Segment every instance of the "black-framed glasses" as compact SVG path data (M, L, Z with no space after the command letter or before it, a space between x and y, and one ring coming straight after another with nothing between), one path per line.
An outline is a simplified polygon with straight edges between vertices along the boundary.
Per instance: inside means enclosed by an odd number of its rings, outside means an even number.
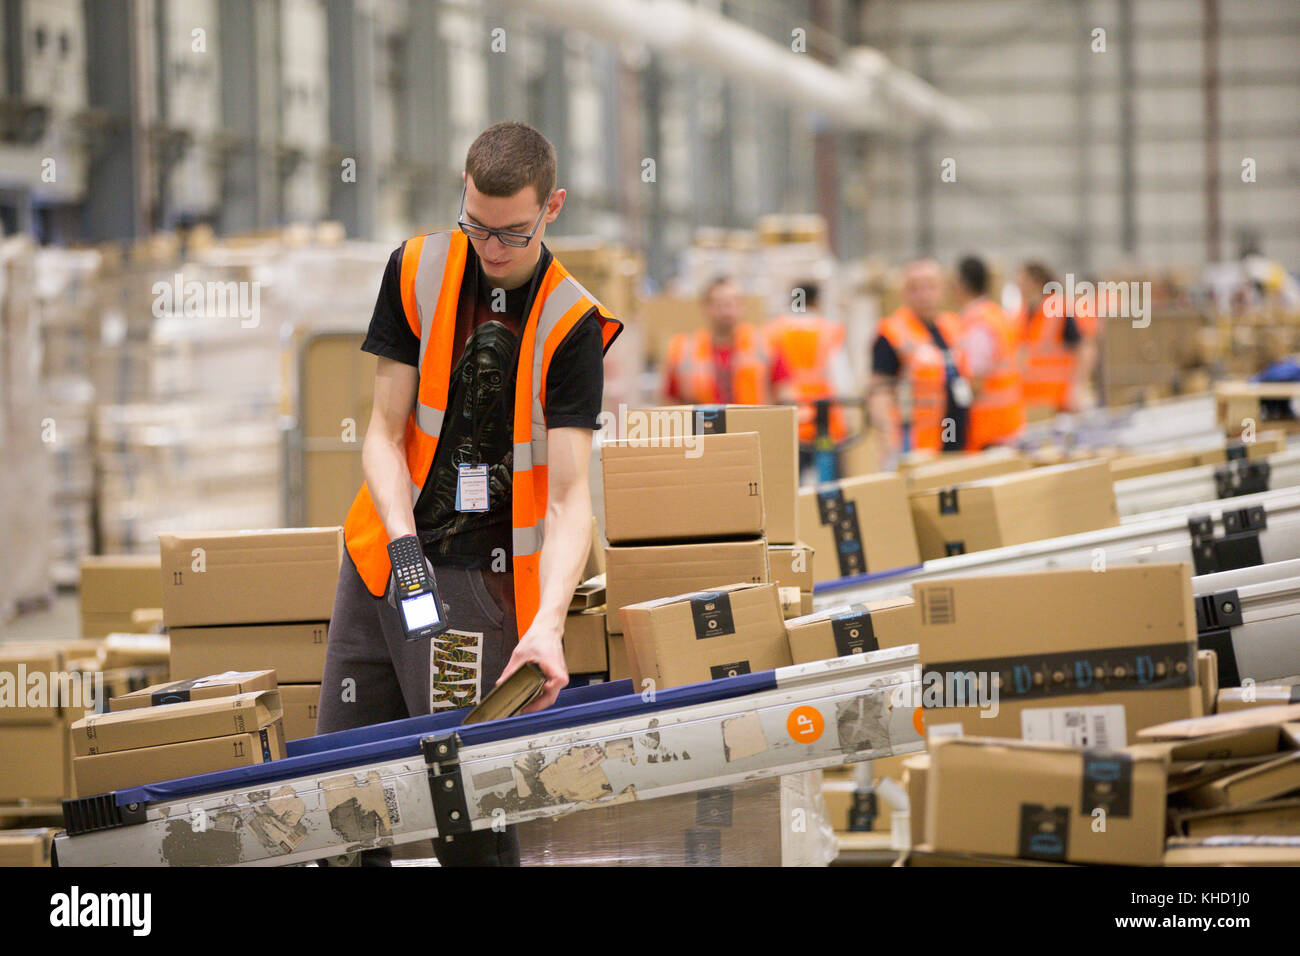
M526 247L536 234L554 191L548 194L532 230L526 234L488 228L475 223L466 222L464 218L467 186L463 184L461 201L457 220L460 230L471 239L485 241L494 235L503 245L519 248Z

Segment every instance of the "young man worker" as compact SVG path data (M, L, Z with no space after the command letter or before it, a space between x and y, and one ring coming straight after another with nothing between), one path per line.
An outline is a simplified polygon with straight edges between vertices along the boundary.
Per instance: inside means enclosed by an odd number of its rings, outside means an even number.
M1013 440L1025 425L1025 410L1022 396L1017 334L1014 326L998 304L988 297L989 274L985 264L979 257L967 256L959 260L955 285L955 296L961 328L959 348L965 359L973 390L967 446L968 450L978 450Z
M759 330L754 325L740 321L743 305L739 287L730 279L718 276L706 287L702 297L702 305L707 324L694 332L678 334L670 341L664 379L664 397L669 404L768 404L775 398L780 401L790 400L793 395L787 384L789 372L779 354L770 356Z
M543 244L546 227L560 214L566 191L556 188L556 151L539 132L521 123L500 123L484 131L468 149L458 230L409 238L390 257L363 350L378 355L373 410L362 451L365 481L346 518L344 556L331 622L318 722L318 734L472 705L524 662L535 662L547 676L543 695L528 710L549 707L568 680L561 643L565 614L584 567L593 530L588 468L603 390L603 354L623 327L563 269ZM408 641L394 602L388 542L413 535L431 567L452 630L432 639ZM518 865L518 846L513 829L476 831L434 844L442 865ZM387 850L363 853L364 863L385 863Z

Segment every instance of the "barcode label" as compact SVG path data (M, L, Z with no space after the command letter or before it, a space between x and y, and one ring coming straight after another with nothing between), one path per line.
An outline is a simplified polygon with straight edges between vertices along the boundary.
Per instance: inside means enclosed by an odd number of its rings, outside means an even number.
M1122 704L1107 706L1075 708L1046 708L1024 709L1021 714L1022 738L1028 741L1051 741L1075 747L1111 749L1125 746L1127 741L1125 714Z
M390 824L393 829L401 824L401 817L395 787L386 785L383 789L383 793Z
M923 608L926 624L937 625L955 624L955 608L953 592L952 588L942 587L928 588L924 593Z

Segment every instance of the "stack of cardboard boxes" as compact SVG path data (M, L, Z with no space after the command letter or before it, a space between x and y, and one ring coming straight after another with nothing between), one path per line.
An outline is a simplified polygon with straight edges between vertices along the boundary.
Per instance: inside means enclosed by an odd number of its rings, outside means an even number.
M583 581L575 590L565 622L563 642L566 665L569 675L569 686L578 686L608 680L609 665L607 647L605 594L606 590L604 573Z
M197 678L228 671L274 670L278 678L287 740L314 735L329 623L343 550L341 527L160 535L164 618L171 638L171 679Z
M52 643L37 645L0 645L0 754L0 804L27 801L52 804L73 795L68 726L95 702L82 695L88 690L92 699L95 688L70 669L76 650Z
M69 727L88 712L103 712L111 695L127 693L166 678L166 638L150 635L113 635L105 639L0 643L0 754L0 804L51 805L74 795Z
M905 760L913 850L908 861L918 865L1045 864L1179 865L1300 863L1300 723L1300 707L1292 705L1175 721L1143 729L1136 744L1108 749L1003 739L946 736L932 738L929 752Z
M254 690L227 696L200 697L186 701L148 707L150 697L135 698L138 707L120 704L124 709L86 716L72 724L73 769L78 795L87 796L177 778L262 763L286 756L280 696L276 690Z
M625 438L602 445L606 536L610 544L605 553L610 679L633 676L623 669L628 650L623 645L624 625L619 609L651 600L737 583L765 584L778 574L781 585L800 590L788 603L793 611L811 591L808 550L798 543L794 502L797 485L797 425L795 409L787 407L700 406L628 412L624 430Z

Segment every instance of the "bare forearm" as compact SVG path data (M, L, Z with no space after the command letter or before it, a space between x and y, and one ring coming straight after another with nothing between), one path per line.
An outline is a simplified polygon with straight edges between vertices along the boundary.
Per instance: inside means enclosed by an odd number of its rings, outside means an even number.
M592 510L589 489L585 486L569 489L565 495L549 502L545 522L545 536L540 560L539 583L540 590L538 620L562 630L564 619L586 564L592 536Z
M372 429L368 431L362 449L363 472L373 501L390 539L415 533L410 475L407 469L404 452L400 446Z

